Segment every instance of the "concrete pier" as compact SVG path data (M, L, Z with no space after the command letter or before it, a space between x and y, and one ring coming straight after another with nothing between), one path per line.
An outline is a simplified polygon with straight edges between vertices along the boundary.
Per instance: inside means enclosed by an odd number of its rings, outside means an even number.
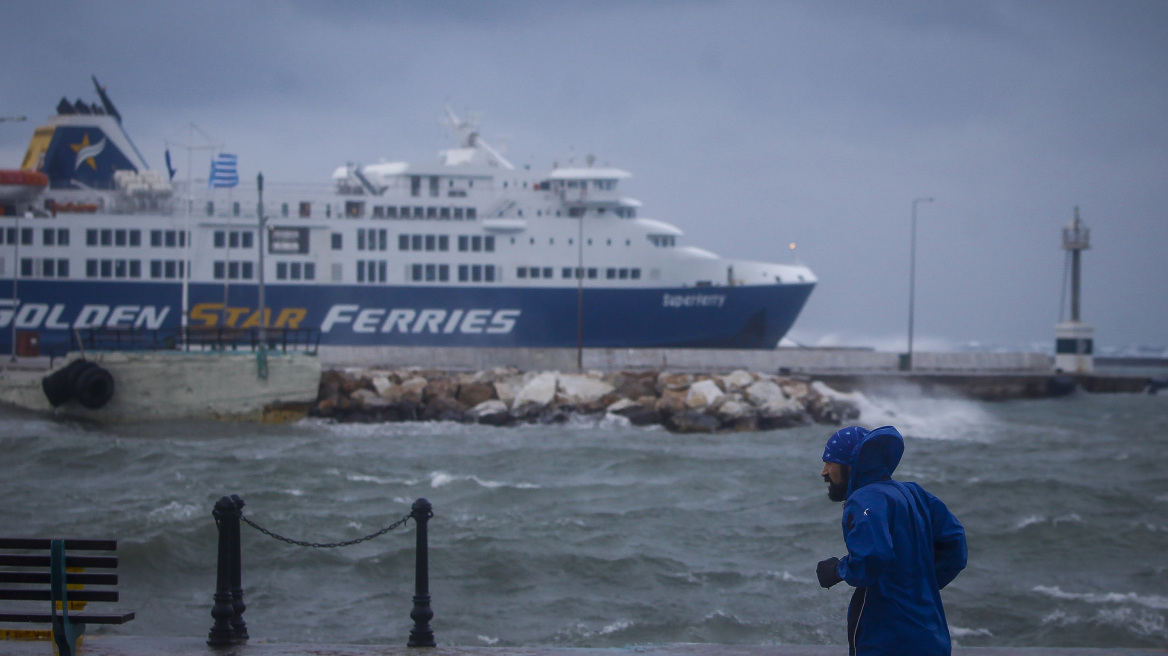
M166 638L104 635L100 636L86 636L79 652L85 656L155 656L162 653L171 656L635 656L847 656L847 645L740 645L684 644L645 645L620 648L498 647L464 647L442 646L431 648L409 648L403 645L346 645L267 643L256 639L245 645L214 649L207 646L204 638ZM1154 656L1168 653L1165 649L1108 648L1048 648L962 647L958 646L953 649L954 656ZM52 653L51 644L46 642L13 642L0 643L0 650L11 656L46 656Z

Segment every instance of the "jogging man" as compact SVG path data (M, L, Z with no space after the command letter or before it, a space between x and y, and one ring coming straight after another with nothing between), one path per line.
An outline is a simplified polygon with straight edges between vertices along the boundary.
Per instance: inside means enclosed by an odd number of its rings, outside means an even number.
M844 502L842 524L848 554L841 559L832 557L818 563L817 578L822 587L829 588L842 580L855 588L848 611L848 637L851 656L947 656L951 654L951 643L940 592L966 566L967 550L963 526L942 502L916 483L891 480L891 475L900 461L904 448L903 438L894 427L888 426L869 431L856 426L838 430L828 441L822 458L825 463L821 474L829 486L828 497L833 501Z

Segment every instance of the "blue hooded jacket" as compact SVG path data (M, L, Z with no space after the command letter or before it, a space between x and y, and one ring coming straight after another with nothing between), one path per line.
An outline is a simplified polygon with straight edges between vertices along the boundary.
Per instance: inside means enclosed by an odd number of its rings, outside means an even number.
M904 448L903 438L895 428L887 426L868 432L858 428L858 440L850 455L850 479L841 522L848 553L837 565L837 575L856 589L849 610L848 636L852 654L868 655L885 654L930 656L951 655L951 643L940 592L967 564L967 549L963 527L942 501L915 483L894 481L890 477L900 461Z

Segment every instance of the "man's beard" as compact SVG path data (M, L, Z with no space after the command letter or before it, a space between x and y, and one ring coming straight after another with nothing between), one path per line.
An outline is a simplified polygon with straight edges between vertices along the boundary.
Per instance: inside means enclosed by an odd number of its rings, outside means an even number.
M847 482L840 484L834 483L828 476L824 476L824 480L828 483L828 496L830 501L837 502L842 502L846 500L847 496L848 485Z

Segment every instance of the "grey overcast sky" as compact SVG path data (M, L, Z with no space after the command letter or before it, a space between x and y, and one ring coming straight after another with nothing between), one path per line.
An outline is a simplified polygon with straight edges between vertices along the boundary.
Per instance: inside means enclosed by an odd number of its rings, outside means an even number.
M443 105L480 114L482 132L516 163L540 170L587 155L634 173L623 189L645 203L641 215L673 222L686 232L684 242L730 257L805 262L821 280L790 336L799 343L903 349L907 330L911 202L919 196L937 200L919 205L915 345L919 350L960 348L973 342L1048 349L1059 316L1065 258L1060 235L1077 205L1092 234L1092 249L1084 254L1084 320L1096 327L1097 347L1168 346L1168 2L1131 0L807 2L629 1L225 2L1 1L0 116L27 115L28 123L0 123L0 167L18 167L31 132L64 96L96 101L89 75L106 85L130 135L153 167L162 170L165 141L183 141L192 122L239 157L241 178L263 171L268 180L323 182L344 162L429 161L453 143L439 122Z

